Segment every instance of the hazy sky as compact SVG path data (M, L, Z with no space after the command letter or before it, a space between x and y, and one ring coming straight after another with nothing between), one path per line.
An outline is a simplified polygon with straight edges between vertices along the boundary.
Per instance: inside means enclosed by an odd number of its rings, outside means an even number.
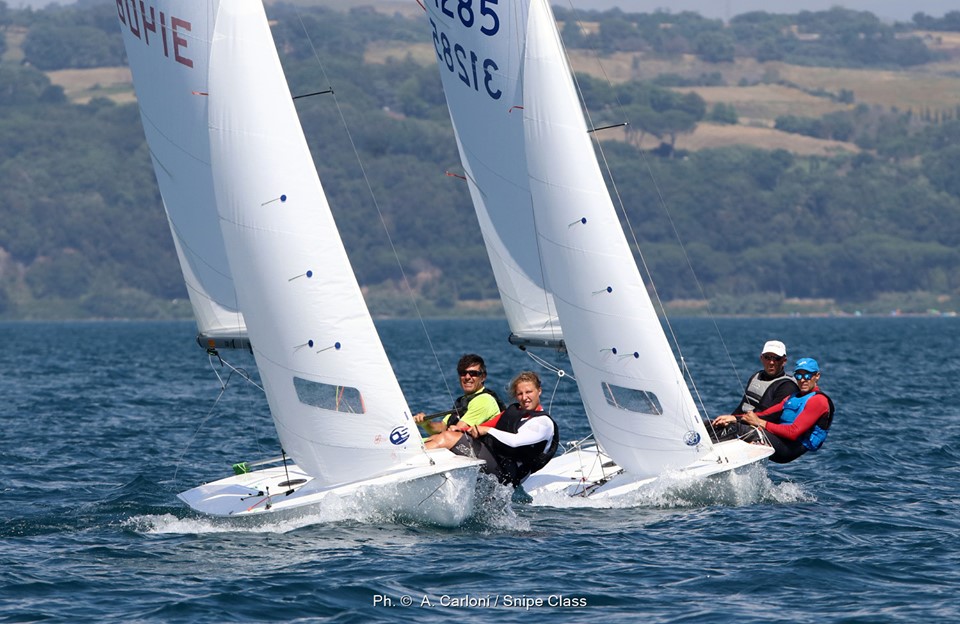
M910 21L915 13L922 12L935 17L942 17L946 12L960 10L960 2L956 0L761 0L552 0L552 3L560 6L587 9L607 9L616 6L628 12L650 12L661 9L677 12L686 10L695 11L707 17L725 19L746 12L760 10L773 13L796 13L803 10L818 11L837 6L854 10L868 11L887 21Z
M819 11L839 6L850 9L870 11L882 19L889 21L910 21L915 12L922 12L935 17L942 17L946 12L960 10L960 1L956 0L761 0L552 0L553 4L568 8L572 5L575 9L607 9L617 6L628 12L650 12L661 9L677 12L687 10L696 11L707 17L726 19L738 14L756 10L780 13L796 13L802 10ZM51 4L51 0L5 0L9 7L26 6L41 7ZM343 0L344 3L360 5L367 4L371 0ZM71 4L70 0L58 0L58 4ZM406 0L412 3L416 0Z

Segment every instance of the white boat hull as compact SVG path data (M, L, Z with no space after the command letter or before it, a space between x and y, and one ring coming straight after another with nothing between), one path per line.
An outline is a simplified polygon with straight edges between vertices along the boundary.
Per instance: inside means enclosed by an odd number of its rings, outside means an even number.
M544 468L527 478L522 485L535 504L549 505L563 499L557 495L595 499L616 499L636 492L657 483L662 477L640 477L626 472L621 468L595 444L579 445L550 461ZM685 479L696 480L727 473L761 462L772 454L773 449L767 445L749 444L739 440L716 443L713 450L686 467L670 472L668 477L673 481Z
M197 512L215 516L238 517L264 516L270 514L291 515L318 510L335 502L339 506L355 506L358 511L370 513L383 513L441 526L458 526L473 513L478 471L482 462L441 451L430 451L388 473L361 481L324 487L295 465L277 466L232 476L199 486L178 494L180 499Z

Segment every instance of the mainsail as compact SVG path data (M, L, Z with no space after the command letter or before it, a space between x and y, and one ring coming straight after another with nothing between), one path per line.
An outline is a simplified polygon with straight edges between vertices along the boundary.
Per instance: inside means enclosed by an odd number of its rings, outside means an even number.
M180 251L185 276L198 278L191 290L192 301L210 301L209 308L230 310L237 328L241 310L281 445L297 464L321 485L353 482L388 472L423 451L408 408L367 309L342 244L303 134L260 0L159 0L149 3L119 0L117 5L147 135L168 216ZM196 315L203 331L208 316L200 305Z
M480 2L475 13L456 12L439 1L426 3L443 84L485 240L502 241L509 254L528 253L526 275L542 276L543 289L552 295L549 306L559 320L586 414L599 445L627 472L642 478L688 465L713 448L641 278L600 171L548 0L523 0L502 5ZM503 299L507 309L523 298L521 294ZM510 227L518 235L512 240L499 234ZM487 243L491 258L505 253ZM505 213L502 221L486 216L497 211ZM534 298L544 296L534 287Z

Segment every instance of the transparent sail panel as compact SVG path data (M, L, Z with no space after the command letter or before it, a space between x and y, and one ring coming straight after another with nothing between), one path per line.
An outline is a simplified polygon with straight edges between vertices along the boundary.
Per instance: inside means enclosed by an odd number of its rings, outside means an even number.
M619 409L630 411L642 414L657 415L663 415L663 409L657 396L652 392L619 386L604 382L602 384L603 392L608 404Z
M344 386L337 386L320 382L317 382L295 377L294 384L299 399L304 404L331 411L347 413L360 414L364 412L362 399L359 391L355 388Z

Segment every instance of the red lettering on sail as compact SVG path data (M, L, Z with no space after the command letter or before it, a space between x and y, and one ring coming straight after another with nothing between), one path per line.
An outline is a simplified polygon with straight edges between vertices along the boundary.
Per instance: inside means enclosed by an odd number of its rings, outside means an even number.
M164 57L169 57L169 52L167 38L167 34L166 17L164 13L160 12L161 29L162 35Z
M184 34L192 31L192 22L173 16L167 16L163 11L159 11L153 6L148 5L146 0L116 0L118 18L122 26L148 46L156 46L158 35L164 57L170 58L171 46L175 61L189 68L194 68L194 62L189 53L188 48L190 41Z
M138 38L141 38L141 33L138 13L136 9L136 5L134 0L132 8L129 2L125 3L127 8L126 12L128 19L128 25L130 32Z
M150 41L147 31L152 31L155 35L157 31L155 11L154 7L149 7L149 19L147 9L143 0L140 0L140 11L142 19L144 40L149 45Z
M191 23L172 16L171 21L171 26L174 49L174 59L188 67L193 67L193 61L190 59L181 55L180 51L181 47L186 48L188 44L187 40L179 35L178 31L181 29L187 31L192 29Z

